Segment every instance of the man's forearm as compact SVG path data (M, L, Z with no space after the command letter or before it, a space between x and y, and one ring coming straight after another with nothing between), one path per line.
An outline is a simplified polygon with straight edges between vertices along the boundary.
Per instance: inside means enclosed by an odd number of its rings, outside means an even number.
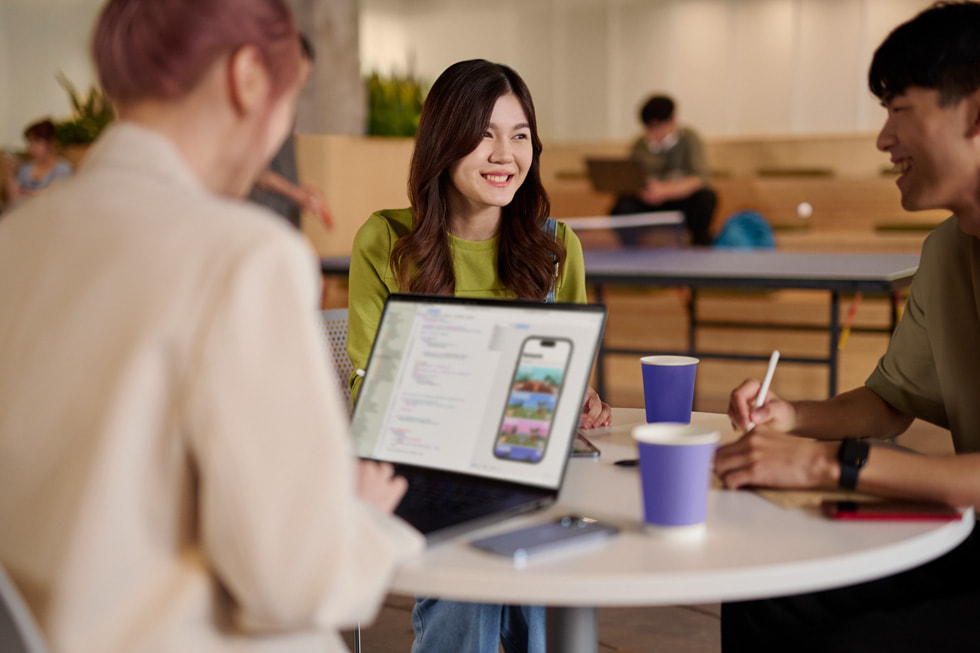
M897 436L906 430L914 418L895 409L868 388L863 386L822 401L801 401L793 402L796 413L796 423L792 432L797 435L820 439L841 439L845 437L870 438L885 439Z

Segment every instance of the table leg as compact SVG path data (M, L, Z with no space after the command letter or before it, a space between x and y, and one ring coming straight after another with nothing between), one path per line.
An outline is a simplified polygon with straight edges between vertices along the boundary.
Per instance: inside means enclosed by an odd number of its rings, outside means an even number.
M597 612L595 607L546 607L546 648L548 653L598 653L598 644Z

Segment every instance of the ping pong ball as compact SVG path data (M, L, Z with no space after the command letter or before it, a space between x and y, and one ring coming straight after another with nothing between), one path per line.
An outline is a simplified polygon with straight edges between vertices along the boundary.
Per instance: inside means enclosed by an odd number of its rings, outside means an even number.
M805 219L811 217L813 212L813 208L811 204L807 202L800 202L796 208L797 217Z

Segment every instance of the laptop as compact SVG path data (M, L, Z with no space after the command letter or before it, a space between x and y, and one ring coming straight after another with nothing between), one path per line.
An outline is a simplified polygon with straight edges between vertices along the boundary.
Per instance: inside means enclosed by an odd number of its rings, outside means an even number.
M623 159L595 158L586 158L586 164L589 178L595 191L623 195L634 194L643 188L646 182L646 175L642 164L638 161L628 158Z
M578 426L580 409L606 319L605 306L394 294L387 298L352 417L351 428L358 457L392 463L410 486L395 512L433 541L521 512L541 508L557 500Z

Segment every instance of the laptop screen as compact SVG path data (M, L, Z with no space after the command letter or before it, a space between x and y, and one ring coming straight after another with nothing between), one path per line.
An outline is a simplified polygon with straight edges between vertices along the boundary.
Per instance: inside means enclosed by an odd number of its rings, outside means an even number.
M601 306L535 303L392 294L386 302L352 420L356 451L360 457L482 476L548 488L558 488L577 426L581 403L605 320L605 309Z

